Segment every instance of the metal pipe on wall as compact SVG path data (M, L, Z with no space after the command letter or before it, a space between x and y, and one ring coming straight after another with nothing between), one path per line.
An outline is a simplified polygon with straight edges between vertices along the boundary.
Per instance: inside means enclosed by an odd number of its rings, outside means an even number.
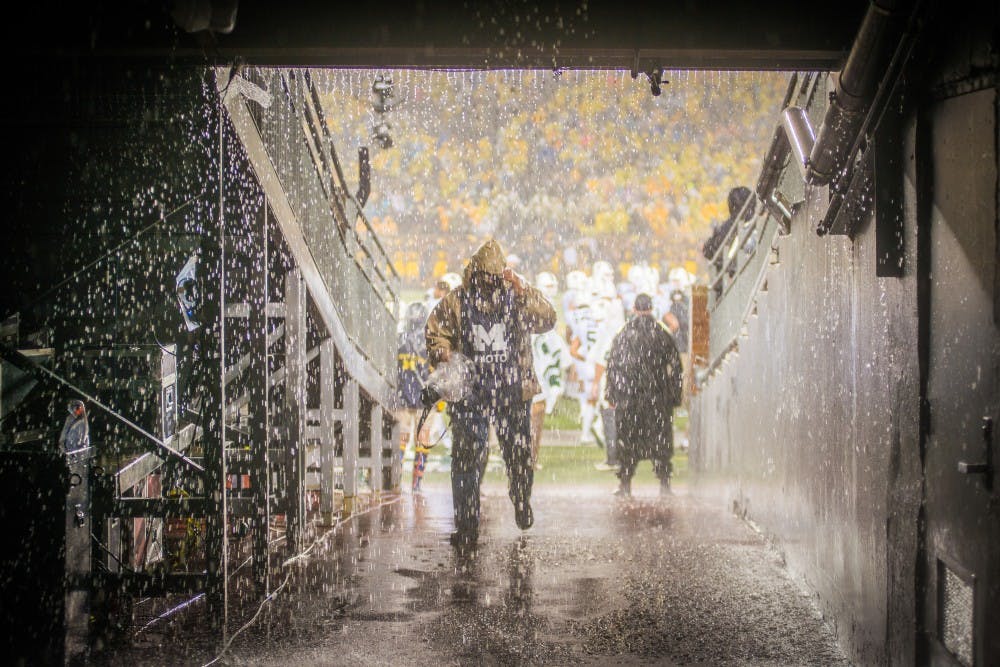
M806 175L807 182L814 185L826 185L841 171L849 158L849 153L900 40L911 4L910 0L878 0L870 3L843 70L834 77L834 90L830 97L830 104L808 160Z

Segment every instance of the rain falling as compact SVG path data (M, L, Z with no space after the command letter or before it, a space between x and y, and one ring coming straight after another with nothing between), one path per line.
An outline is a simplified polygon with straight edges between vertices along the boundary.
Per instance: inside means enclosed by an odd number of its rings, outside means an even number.
M204 0L115 12L79 9L51 21L46 39L14 49L9 86L24 108L5 110L7 231L0 336L0 524L7 530L0 562L0 649L12 665L147 665L992 664L1000 660L996 491L994 419L1000 418L995 39L996 7L967 12L903 1L785 11L772 3L719 16L696 4L635 12L593 1L552 8L521 1L435 9L417 3L363 12L299 14Z

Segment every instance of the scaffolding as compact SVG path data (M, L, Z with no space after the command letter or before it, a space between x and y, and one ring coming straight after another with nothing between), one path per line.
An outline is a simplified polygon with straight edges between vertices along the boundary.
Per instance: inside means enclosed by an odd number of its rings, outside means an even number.
M137 597L205 596L208 618L224 643L230 622L231 557L249 552L254 593L263 600L272 590L271 557L277 548L296 554L312 534L359 510L362 499L399 489L401 461L394 410L398 277L355 196L350 193L308 72L295 70L201 71L178 90L156 92L157 105L181 98L205 113L196 187L186 216L166 213L74 274L75 306L61 307L59 317L13 317L5 327L3 458L29 447L53 449L52 407L68 397L83 399L92 431L88 457L74 454L73 471L86 490L84 502L73 492L72 520L58 539L89 543L86 555L67 555L66 570L77 573L61 592L87 598L78 615L63 625L81 628L80 613L93 619L82 624L92 640L126 624ZM102 309L126 302L137 317L163 300L163 290L145 290L141 282L172 286L170 277L135 276L134 268L190 255L190 279L201 292L184 315L188 330L180 345L142 342L97 333ZM28 377L45 399L32 401L8 391L13 375ZM167 160L183 161L191 145L167 143ZM46 658L80 651L58 638ZM131 403L102 399L116 391L130 391ZM18 418L19 409L35 417Z

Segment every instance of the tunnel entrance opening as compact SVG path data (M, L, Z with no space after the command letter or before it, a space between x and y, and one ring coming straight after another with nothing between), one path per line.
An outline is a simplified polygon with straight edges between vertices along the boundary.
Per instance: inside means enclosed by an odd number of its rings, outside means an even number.
M378 235L400 277L400 331L411 303L433 308L437 282L459 280L468 257L485 238L497 237L517 271L530 281L554 279L556 286L549 296L556 307L562 350L549 355L549 377L560 385L547 402L537 484L602 483L613 485L614 454L604 446L609 435L592 393L587 351L597 343L609 304L619 309L618 319L631 314L631 299L641 290L654 296L656 317L680 325L688 384L707 357L704 292L692 286L713 282L715 270L702 251L714 231L728 232L735 214L729 192L740 186L749 191L757 181L779 110L792 93L810 98L817 94L819 76L776 71L659 69L642 74L618 70L450 70L326 68L282 71L283 95L294 88L309 89L336 169L347 174L347 192L364 192L364 225ZM407 437L405 471L408 477L426 455L425 483L445 482L450 465L450 436L444 418L434 415L428 440L442 445L416 455L412 437ZM678 475L686 469L687 399L677 419ZM748 214L741 227L748 253L769 230ZM499 483L505 475L496 449L486 477ZM578 361L566 355L574 337L584 340ZM691 296L701 308L701 319L692 323ZM655 480L645 463L639 481ZM594 316L578 324L573 313ZM671 296L679 301L671 314Z

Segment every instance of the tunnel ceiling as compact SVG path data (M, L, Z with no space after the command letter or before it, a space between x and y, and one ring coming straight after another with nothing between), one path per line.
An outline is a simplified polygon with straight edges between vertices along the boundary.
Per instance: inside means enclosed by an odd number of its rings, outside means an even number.
M55 16L42 5L23 21L35 25L6 42L5 50L14 49L22 56L192 57L227 62L239 56L249 64L283 66L431 68L607 68L647 71L658 68L763 69L839 69L868 3L855 1L806 3L770 0L702 2L696 0L630 3L599 0L584 2L472 2L416 0L409 2L322 3L238 3L234 29L227 34L207 31L185 32L179 26L176 8L205 8L219 15L225 2L136 3L128 7L68 9Z

